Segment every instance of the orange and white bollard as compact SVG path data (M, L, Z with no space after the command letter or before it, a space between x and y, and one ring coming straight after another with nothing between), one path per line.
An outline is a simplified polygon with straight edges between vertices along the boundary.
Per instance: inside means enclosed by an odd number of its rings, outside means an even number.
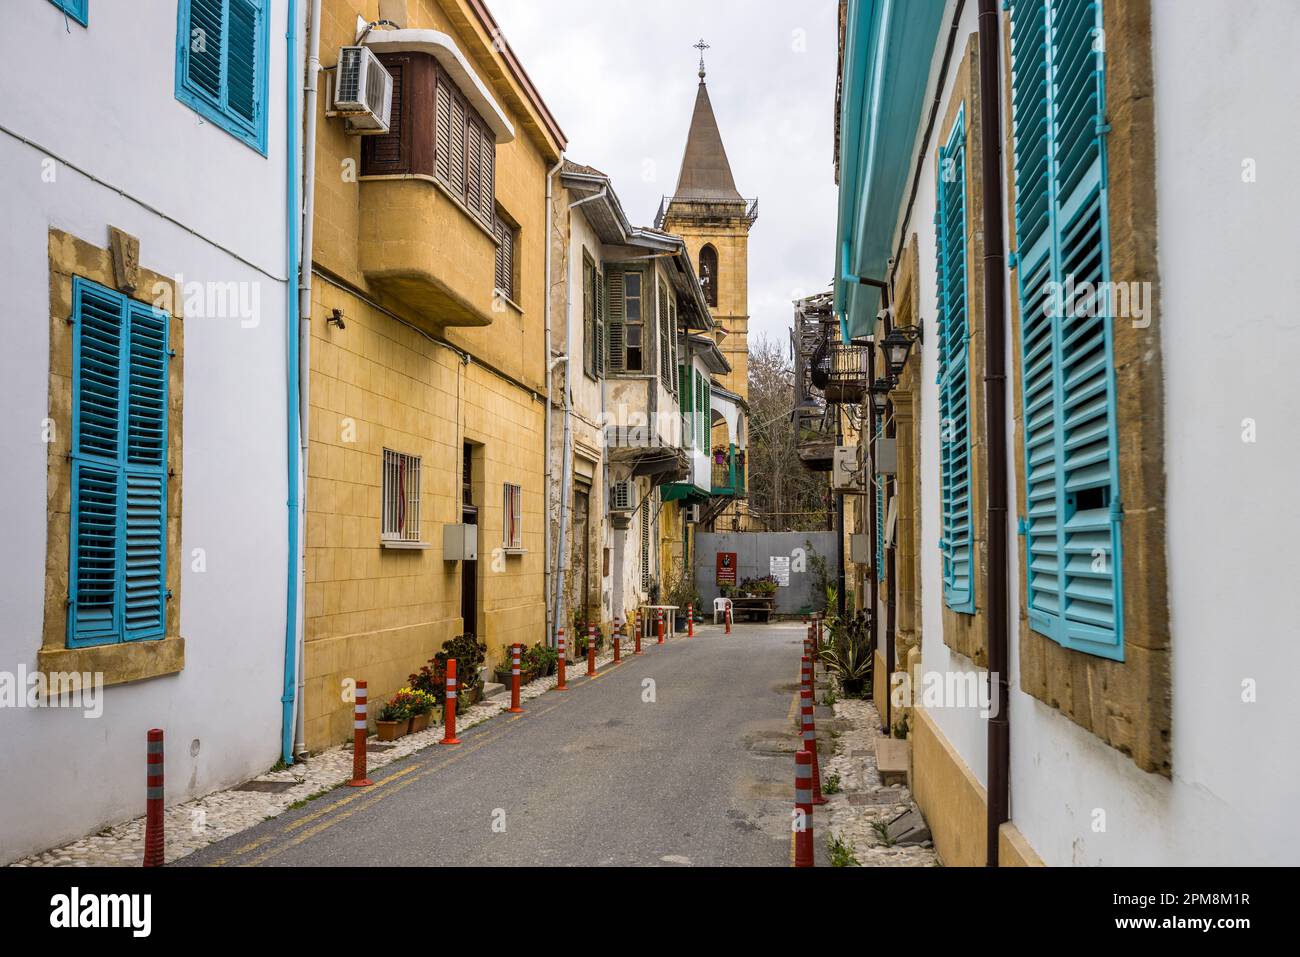
M621 659L620 646L620 639L624 626L621 620L616 619L613 631L613 664L620 663Z
M642 650L643 622L639 608L635 613L636 623L634 641L634 656L639 656L643 654Z
M366 744L368 728L368 694L366 681L357 680L354 693L354 744L353 776L348 786L357 787L369 786L373 783L367 777L367 748Z
M811 657L806 653L801 659L801 669L800 690L809 689L813 689Z
M688 603L688 612L687 616L688 626L688 637L694 637L694 608L693 603Z
M725 610L725 634L730 635L732 628L732 606L730 600L728 600Z
M522 646L518 643L511 645L511 677L512 681L511 694L511 706L508 713L523 713L520 700L521 692L521 664Z
M587 673L588 677L594 677L596 674L596 626L593 624L588 626L587 659Z
M567 653L566 640L564 629L560 628L558 632L557 645L558 656L557 667L557 683L554 690L562 692L569 690L566 684L566 669Z
M795 790L795 808L796 814L794 822L795 840L795 867L814 867L813 826L812 755L804 750L796 751Z
M164 732L160 728L147 731L146 815L145 844L142 864L146 867L160 867L165 861L164 803Z
M448 659L447 664L444 716L445 728L444 739L439 743L443 745L457 745L461 743L456 736L456 726L455 726L458 684L457 677L457 663L455 659Z
M802 724L802 747L811 753L813 805L820 805L828 803L828 799L822 795L820 785L820 776L814 717L814 701L812 691L805 688L800 691Z
M657 644L663 645L665 641L664 634L664 613L662 609L659 609L657 613Z

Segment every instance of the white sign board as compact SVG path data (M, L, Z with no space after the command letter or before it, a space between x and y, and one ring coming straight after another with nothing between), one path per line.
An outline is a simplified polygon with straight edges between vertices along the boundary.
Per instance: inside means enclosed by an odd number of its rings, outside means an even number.
M780 587L789 587L790 583L790 567L791 561L789 556L770 556L770 574L777 582Z

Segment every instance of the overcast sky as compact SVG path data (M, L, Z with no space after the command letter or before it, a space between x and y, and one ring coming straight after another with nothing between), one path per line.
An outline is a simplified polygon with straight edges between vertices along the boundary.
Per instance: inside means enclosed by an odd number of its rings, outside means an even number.
M632 222L651 226L662 196L674 191L698 85L698 52L692 47L701 37L712 46L706 53L709 92L740 193L760 199L759 219L751 234L749 267L751 343L763 332L785 343L792 318L792 299L827 288L833 273L836 192L833 180L833 117L837 51L836 0L653 0L488 0L502 30L569 139L568 158L607 172Z

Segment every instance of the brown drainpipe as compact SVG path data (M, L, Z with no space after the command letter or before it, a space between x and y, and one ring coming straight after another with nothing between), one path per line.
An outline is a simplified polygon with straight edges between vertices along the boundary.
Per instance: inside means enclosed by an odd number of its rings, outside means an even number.
M996 681L995 713L989 718L987 752L988 784L986 865L999 866L999 827L1009 819L1009 691L1008 564L1007 383L1005 352L1007 343L1005 285L1007 272L1003 213L1001 115L1000 19L998 0L980 0L978 13L980 121L984 144L981 158L985 251L983 267L984 299L986 419L988 426L987 522L989 567L985 599L988 630L988 667L991 681Z

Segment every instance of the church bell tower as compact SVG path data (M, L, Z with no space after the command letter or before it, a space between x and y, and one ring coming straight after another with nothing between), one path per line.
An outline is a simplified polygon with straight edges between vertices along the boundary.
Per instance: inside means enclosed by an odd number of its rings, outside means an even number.
M717 331L719 347L732 367L729 375L717 377L722 386L748 401L748 235L757 218L757 201L743 198L737 189L708 92L703 52L709 47L701 40L697 47L701 52L698 92L675 193L666 199L657 226L683 238L704 286Z

